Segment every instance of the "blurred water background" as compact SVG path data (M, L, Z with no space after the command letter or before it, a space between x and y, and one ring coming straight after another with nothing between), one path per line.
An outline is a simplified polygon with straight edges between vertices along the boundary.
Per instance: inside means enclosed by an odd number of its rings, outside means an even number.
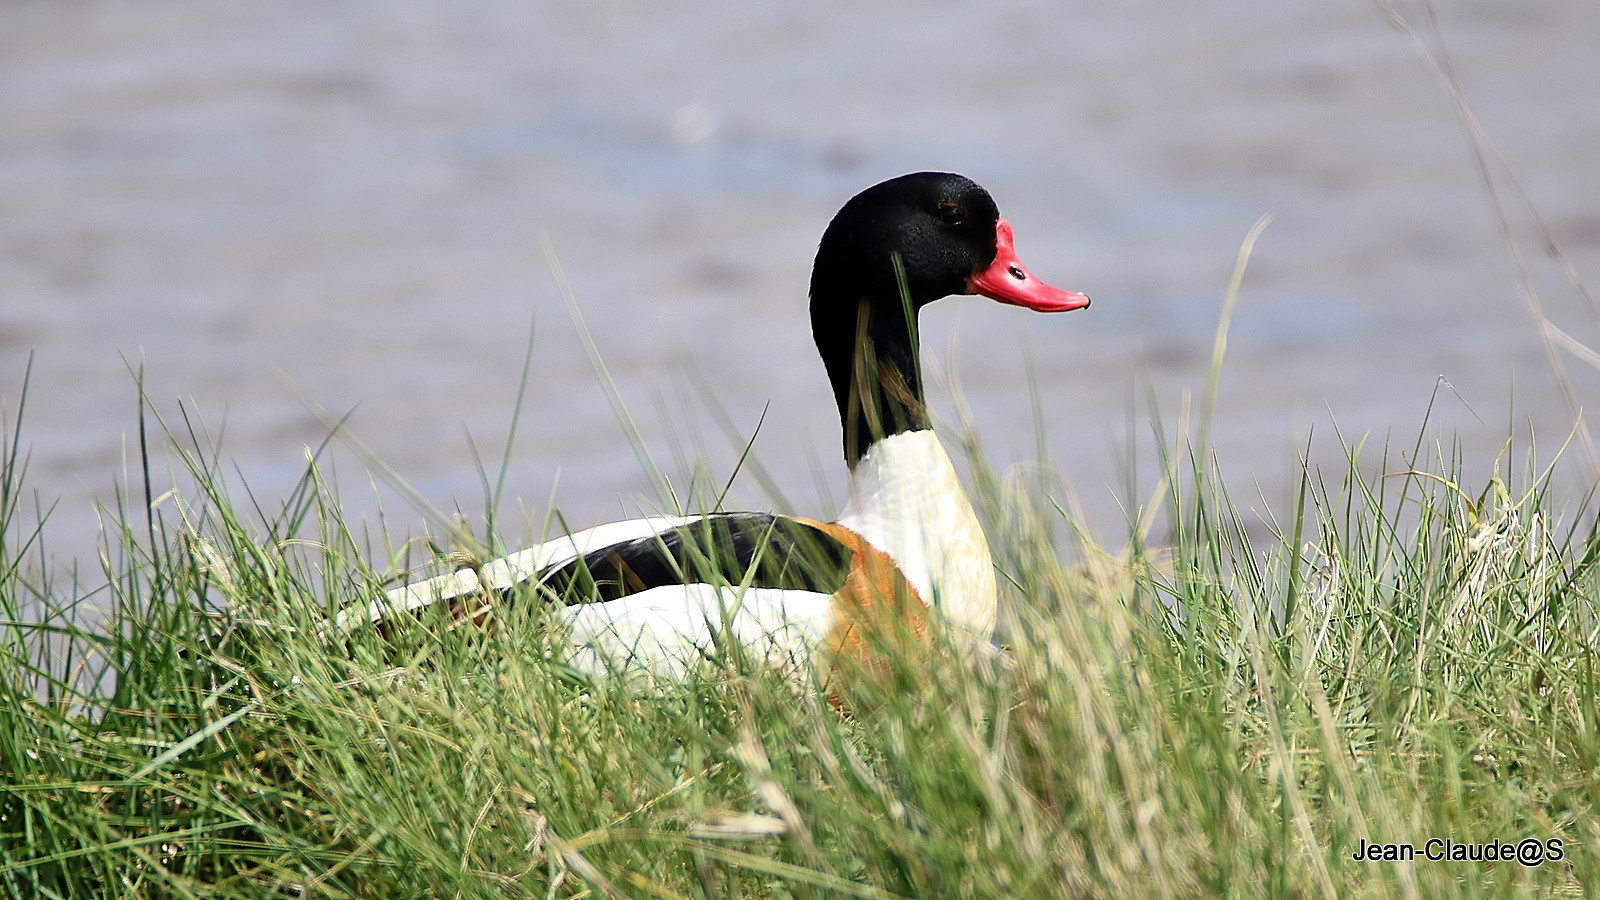
M137 453L135 366L162 415L181 424L179 404L222 434L221 455L267 510L288 493L327 428L292 387L348 419L348 426L431 503L483 515L474 443L492 470L506 443L529 326L534 330L531 378L506 489L535 513L555 499L574 528L635 511L648 483L577 341L542 246L548 235L621 392L670 472L676 444L725 479L739 453L706 418L691 372L699 372L746 435L767 409L756 451L796 511L829 517L843 493L836 414L807 330L805 284L816 241L835 208L862 187L911 170L959 170L988 187L1016 228L1021 255L1040 277L1095 297L1092 310L1050 318L968 297L935 305L923 317L929 361L955 372L994 462L1005 467L1035 454L1033 380L1052 462L1071 482L1097 531L1116 543L1130 459L1145 492L1155 484L1147 398L1171 421L1204 383L1218 311L1240 241L1260 215L1273 214L1242 287L1212 438L1241 506L1283 505L1310 432L1314 462L1342 459L1336 438L1410 448L1437 389L1430 423L1447 442L1459 434L1469 476L1485 480L1508 433L1533 429L1551 453L1573 425L1456 109L1425 60L1433 39L1426 6L1398 4L1421 46L1376 2L926 2L713 4L682 2L143 2L14 0L0 5L0 405L14 418L29 353L34 361L24 429L30 488L55 509L45 536L59 565L94 551L95 499L109 499ZM1507 169L1493 170L1545 315L1580 341L1600 344L1596 317L1546 248L1553 238L1582 274L1600 271L1600 7L1588 0L1439 0L1435 11L1461 90ZM332 453L351 515L370 522L374 504L361 467L342 450ZM1595 368L1565 356L1578 403L1600 395ZM400 534L419 531L423 518L387 494L387 517ZM1593 483L1579 463L1564 482L1575 492ZM766 503L749 481L735 496Z

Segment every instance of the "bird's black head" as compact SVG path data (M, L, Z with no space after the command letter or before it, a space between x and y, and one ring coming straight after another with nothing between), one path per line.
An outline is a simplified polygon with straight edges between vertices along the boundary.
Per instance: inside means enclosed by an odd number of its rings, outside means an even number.
M913 310L947 295L969 292L969 279L989 266L995 258L998 209L985 189L963 176L945 173L916 173L882 182L856 195L837 213L822 237L812 275L813 325L817 312L832 312L829 307L837 303L851 307L848 325L854 325L853 306L862 300L888 303L899 309L908 296ZM905 297L894 265L897 258L903 272Z
M1088 306L1087 296L1058 289L1034 278L1015 255L1011 230L988 192L971 180L957 174L925 172L906 175L877 184L849 200L830 223L821 240L812 273L810 308L814 339L832 380L845 432L845 456L851 465L879 438L902 431L927 428L915 338L917 313L924 305L948 295L975 293L1040 311L1064 311Z

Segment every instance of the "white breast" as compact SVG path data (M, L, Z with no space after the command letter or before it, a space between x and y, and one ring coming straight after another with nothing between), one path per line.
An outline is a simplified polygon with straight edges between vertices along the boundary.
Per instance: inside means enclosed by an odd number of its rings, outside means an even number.
M997 598L992 558L980 525L946 452L931 429L899 433L876 442L852 470L849 500L837 520L889 555L925 601L952 624L986 641L993 632Z

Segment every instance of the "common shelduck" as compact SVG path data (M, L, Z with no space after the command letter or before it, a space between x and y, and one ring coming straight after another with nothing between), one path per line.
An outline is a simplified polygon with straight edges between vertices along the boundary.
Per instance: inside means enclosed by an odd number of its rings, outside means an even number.
M848 501L834 523L762 512L650 517L583 530L481 565L395 589L360 612L339 616L342 630L445 602L457 619L483 619L504 596L538 597L550 604L567 662L590 674L628 672L680 678L695 662L735 643L749 659L780 667L807 667L821 654L869 659L883 649L872 636L899 633L920 641L934 621L985 643L993 631L998 598L989 545L925 409L916 335L917 311L948 294L977 294L1044 313L1087 308L1089 297L1051 286L1030 274L1014 252L1012 228L985 190L965 176L918 172L882 182L852 197L831 221L819 244L809 288L812 332L837 398L850 477Z

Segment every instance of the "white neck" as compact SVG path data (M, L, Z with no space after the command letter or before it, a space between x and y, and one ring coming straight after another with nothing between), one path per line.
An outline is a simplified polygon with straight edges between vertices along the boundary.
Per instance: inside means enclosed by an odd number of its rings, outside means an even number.
M860 534L870 543L890 556L924 601L951 624L987 641L994 627L997 597L992 557L980 525L946 452L931 429L898 433L874 443L852 469L849 498L837 521Z

